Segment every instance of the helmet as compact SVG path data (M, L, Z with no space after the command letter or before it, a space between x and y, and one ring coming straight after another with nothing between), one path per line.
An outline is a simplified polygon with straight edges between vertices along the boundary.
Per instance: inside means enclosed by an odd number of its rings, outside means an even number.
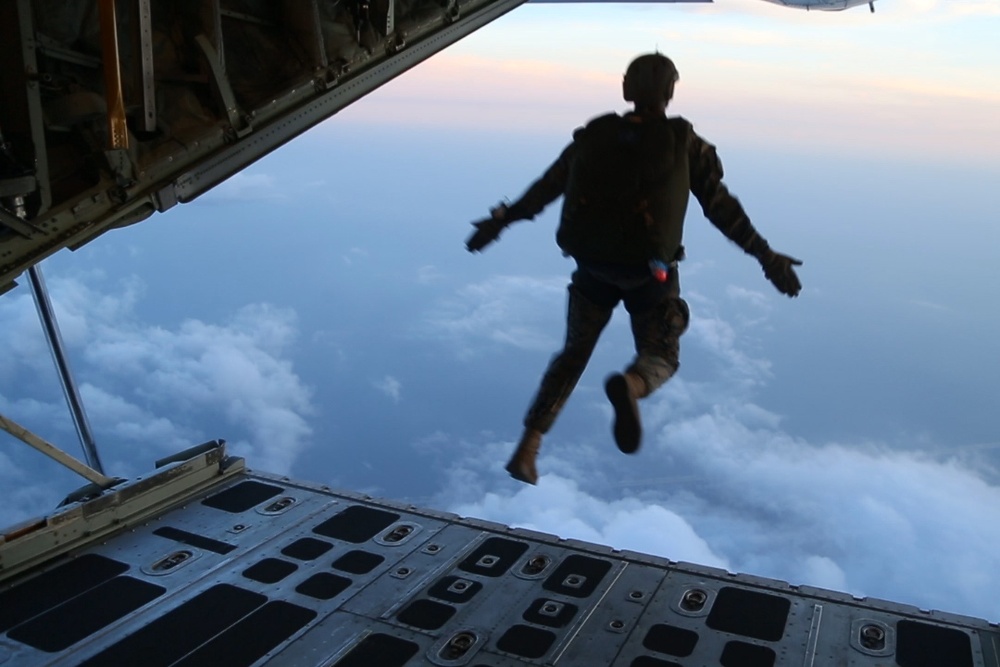
M670 59L659 53L640 55L630 63L624 76L623 87L623 94L625 101L632 102L640 105L648 103L669 102L673 89L673 85L679 77L676 67Z

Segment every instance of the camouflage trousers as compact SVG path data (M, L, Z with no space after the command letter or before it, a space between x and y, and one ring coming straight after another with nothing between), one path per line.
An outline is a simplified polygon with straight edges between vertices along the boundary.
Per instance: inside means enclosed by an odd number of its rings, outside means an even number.
M569 286L566 342L562 350L553 358L544 374L538 391L525 417L524 426L545 433L550 429L585 369L599 337L619 302L623 302L630 316L636 356L626 371L638 374L645 382L648 395L664 384L679 368L679 340L689 324L689 311L686 303L679 295L679 277L674 267L666 284L655 281L646 267L600 267L581 263Z

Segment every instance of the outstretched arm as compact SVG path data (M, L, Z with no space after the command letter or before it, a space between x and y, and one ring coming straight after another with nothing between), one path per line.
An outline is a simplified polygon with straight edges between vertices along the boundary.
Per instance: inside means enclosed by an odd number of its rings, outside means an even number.
M766 276L779 291L791 297L797 296L801 289L801 285L793 267L801 265L801 261L771 250L767 242L755 229L738 199L731 194L723 182L723 168L714 146L691 130L689 134L688 150L691 190L701 205L705 216L728 238L737 244L747 253L758 259Z
M768 254L763 258L759 258L764 273L768 280L782 293L790 297L796 297L801 290L801 283L795 271L793 266L802 266L802 261L783 254L768 250Z
M471 252L480 251L498 238L500 234L507 226L516 221L533 218L565 191L574 145L570 144L540 178L534 182L518 200L512 204L508 205L502 203L491 210L491 217L472 223L476 230L466 241L467 249Z

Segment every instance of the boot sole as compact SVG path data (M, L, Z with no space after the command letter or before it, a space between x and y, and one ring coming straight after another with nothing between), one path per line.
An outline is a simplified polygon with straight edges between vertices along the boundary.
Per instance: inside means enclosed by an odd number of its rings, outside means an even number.
M615 412L615 417L613 427L613 433L616 444L620 451L626 454L633 454L638 450L641 442L642 432L640 415L637 401L631 394L625 377L619 373L609 377L605 384L606 394Z
M505 469L513 479L525 483L532 485L537 485L537 476L533 477L527 474L520 468L511 462L506 465Z

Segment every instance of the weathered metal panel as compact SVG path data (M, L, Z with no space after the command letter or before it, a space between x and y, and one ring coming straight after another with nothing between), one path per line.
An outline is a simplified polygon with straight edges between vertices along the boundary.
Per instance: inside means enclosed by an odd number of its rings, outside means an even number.
M733 573L551 536L260 474L241 472L210 487L198 486L176 498L173 507L97 543L75 547L64 556L0 586L0 603L34 597L32 588L68 577L79 579L81 567L102 571L93 588L82 582L66 587L68 599L39 597L52 608L31 611L33 618L58 619L84 596L99 597L105 589L129 593L109 612L71 630L56 628L40 642L41 621L13 617L0 635L0 655L19 665L188 664L224 659L227 665L418 665L488 667L539 665L835 667L997 667L997 628L985 621ZM204 610L222 605L233 618L216 618ZM120 505L111 494L100 501L108 507Z

